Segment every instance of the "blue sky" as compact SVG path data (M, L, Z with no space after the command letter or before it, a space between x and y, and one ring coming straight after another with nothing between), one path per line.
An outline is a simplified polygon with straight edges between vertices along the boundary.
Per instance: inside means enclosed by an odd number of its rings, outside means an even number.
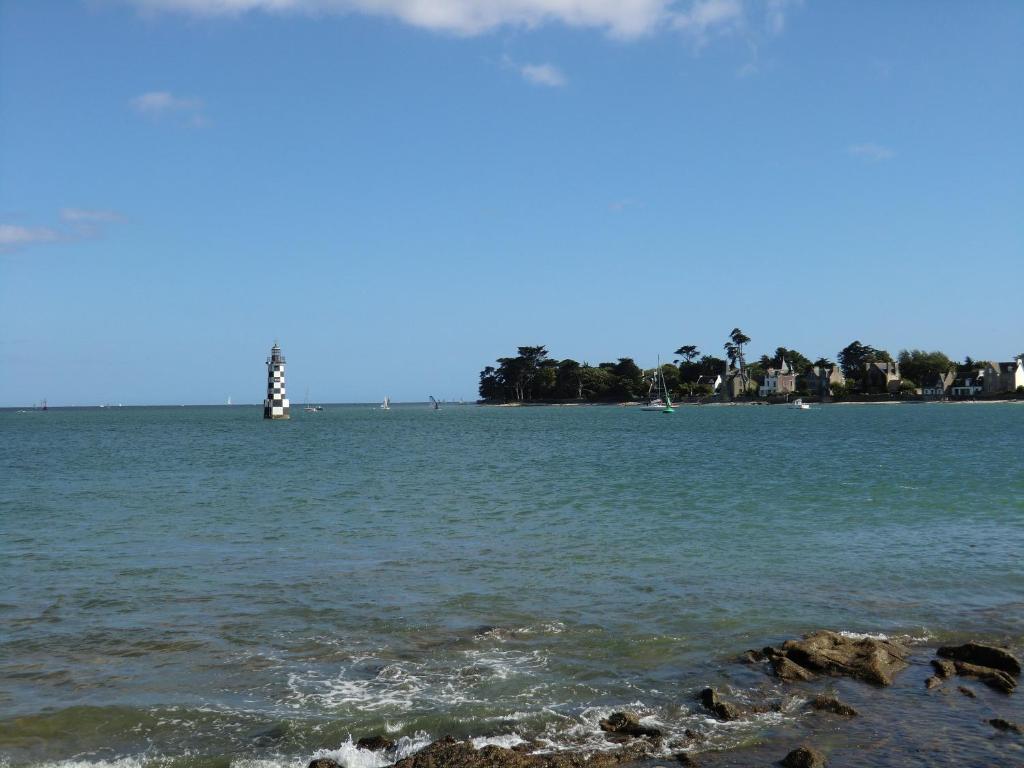
M263 398L264 360L274 338L285 348L292 399L358 401L474 397L479 369L522 344L546 344L553 355L594 363L630 355L646 366L688 342L717 355L734 325L751 335L754 355L782 346L831 357L854 338L895 353L902 347L938 348L955 357L1006 359L1024 350L1024 3L698 0L0 0L0 353L5 361L0 406L48 399L54 404L256 402Z

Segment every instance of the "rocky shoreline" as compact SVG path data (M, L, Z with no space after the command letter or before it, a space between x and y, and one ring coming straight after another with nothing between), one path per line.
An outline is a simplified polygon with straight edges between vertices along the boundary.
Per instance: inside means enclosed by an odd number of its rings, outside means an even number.
M477 747L472 741L446 736L407 756L392 755L396 743L380 735L361 738L356 747L377 752L396 768L615 768L626 765L665 768L670 765L731 766L780 765L790 768L820 768L833 763L829 750L847 728L862 718L858 709L834 693L837 682L847 681L847 691L867 701L890 687L913 665L924 667L921 650L888 638L856 635L820 630L774 647L746 651L733 661L736 666L756 671L802 701L801 711L828 719L820 743L807 742L785 745L772 740L730 749L715 748L701 729L687 729L682 735L668 736L656 723L629 710L618 711L599 721L608 743L608 750L553 750L540 742L527 742L511 747L492 745ZM994 702L1009 701L1021 676L1021 661L1006 648L975 642L924 649L931 675L917 688L942 697L954 692L969 707L979 699L978 683L997 697ZM937 759L908 763L888 759L886 751L876 752L877 759L863 755L854 762L841 759L835 764L860 765L1024 765L1024 725L1003 716L982 717L991 733L992 754L1005 756L978 762L965 755L957 762L957 744ZM731 723L782 710L782 704L768 696L762 701L736 700L725 691L709 686L690 694L711 723ZM351 768L322 756L310 762L308 768ZM890 737L876 727L871 733L884 748ZM889 716L893 723L905 715L897 710ZM979 715L985 716L985 709L975 703ZM942 705L949 709L949 698Z

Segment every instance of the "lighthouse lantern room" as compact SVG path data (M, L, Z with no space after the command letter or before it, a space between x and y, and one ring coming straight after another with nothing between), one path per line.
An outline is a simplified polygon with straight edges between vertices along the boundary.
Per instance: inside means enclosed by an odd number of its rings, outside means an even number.
M267 386L267 396L264 402L264 419L290 419L290 409L285 387L285 359L278 344L275 342L267 362L268 381Z

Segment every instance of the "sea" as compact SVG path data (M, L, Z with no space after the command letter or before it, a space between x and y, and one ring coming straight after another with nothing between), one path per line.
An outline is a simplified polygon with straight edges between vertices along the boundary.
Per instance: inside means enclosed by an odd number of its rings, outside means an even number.
M823 748L833 766L1023 765L1024 737L992 728L990 718L1024 722L1022 699L964 679L930 691L924 684L936 646L976 639L1024 651L1024 403L819 405L802 411L779 406L683 406L671 415L624 407L529 407L328 405L321 413L294 411L289 421L264 421L259 406L0 410L0 765L4 768L303 768L313 757L331 757L347 768L381 768L444 735L542 752L617 749L598 728L599 719L628 708L667 733L659 766L688 749L707 765L771 765L799 742ZM737 658L741 653L821 629L895 639L912 647L912 665L885 689L838 677L792 686ZM703 709L696 695L709 684L751 714L721 723ZM824 689L861 710L847 721L808 710L808 699ZM357 748L356 740L376 733L396 742L387 752Z

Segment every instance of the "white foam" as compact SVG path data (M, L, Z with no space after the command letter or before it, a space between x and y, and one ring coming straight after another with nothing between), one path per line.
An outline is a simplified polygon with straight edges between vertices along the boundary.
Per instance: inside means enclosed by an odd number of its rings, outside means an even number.
M526 742L521 736L514 734L508 734L495 736L471 738L471 742L476 749L480 749L486 746L497 746L505 748L510 748Z

